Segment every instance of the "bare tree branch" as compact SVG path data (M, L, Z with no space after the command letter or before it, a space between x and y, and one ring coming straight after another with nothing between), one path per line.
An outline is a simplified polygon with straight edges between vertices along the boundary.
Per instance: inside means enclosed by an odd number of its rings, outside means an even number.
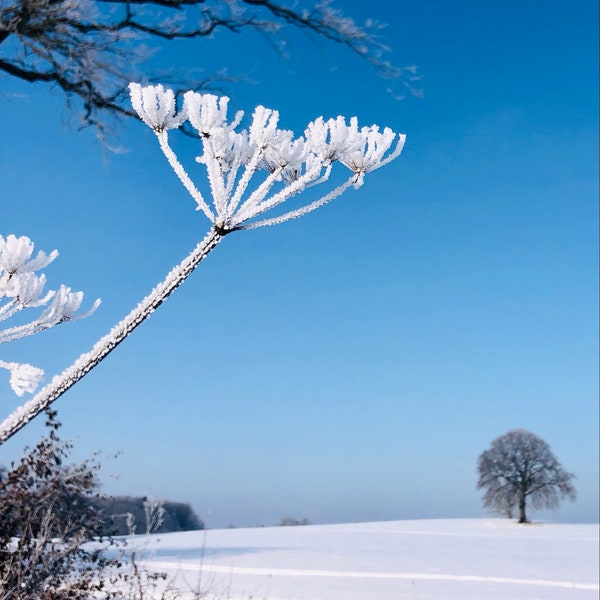
M56 86L64 92L68 104L82 109L82 126L96 126L101 134L106 130L109 116L132 116L127 104L127 84L140 78L136 69L145 64L150 56L142 50L144 44L156 45L181 40L206 38L219 29L237 33L247 29L258 31L270 36L278 36L286 26L309 31L318 36L344 46L371 64L380 75L398 80L410 90L416 77L413 69L399 69L382 58L387 50L377 35L382 26L374 21L361 26L326 1L300 7L286 0L0 0L0 72L33 83L41 82ZM161 81L178 89L200 90L220 78L211 76L201 79L187 72L182 82L160 76ZM157 73L151 73L144 78L150 82L158 81Z

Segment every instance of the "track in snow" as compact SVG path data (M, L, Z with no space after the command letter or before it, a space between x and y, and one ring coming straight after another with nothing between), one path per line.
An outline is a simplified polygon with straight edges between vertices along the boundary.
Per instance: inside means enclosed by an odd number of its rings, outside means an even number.
M443 581L493 583L525 585L584 590L599 591L600 586L592 583L580 583L568 581L560 581L540 579L524 579L486 576L441 574L352 571L315 570L245 567L233 567L203 564L200 568L197 563L193 564L178 563L178 569L188 571L198 571L236 575L279 576L304 577L327 577L373 579L393 579ZM174 562L148 561L147 566L156 569L168 569L174 566Z

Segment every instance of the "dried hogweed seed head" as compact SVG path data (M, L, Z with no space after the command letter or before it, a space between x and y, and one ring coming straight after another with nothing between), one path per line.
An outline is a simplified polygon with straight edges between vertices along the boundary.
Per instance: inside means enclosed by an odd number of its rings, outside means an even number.
M9 275L16 273L32 272L48 266L58 255L58 251L54 250L48 255L42 251L39 251L36 257L32 258L34 247L33 242L26 236L18 237L10 233L5 240L0 234L0 277L4 273Z
M174 92L170 89L165 89L162 85L148 86L142 86L136 83L130 83L129 88L132 105L142 120L157 133L180 127L186 119L186 111L185 107L177 114L176 101Z
M235 129L243 117L243 111L239 111L231 123L227 123L227 114L229 99L227 96L220 97L210 94L201 94L193 91L189 91L184 94L184 108L188 119L190 123L196 130L201 137L209 137L222 128Z
M44 375L44 371L27 363L7 363L0 360L0 367L8 369L10 373L10 377L9 384L17 396L21 397L26 393L33 393L41 381Z
M158 137L163 151L179 178L211 222L224 231L275 224L306 214L330 201L348 188L362 185L365 174L388 163L400 154L405 138L386 127L382 132L377 125L360 128L356 116L347 121L341 116L326 120L321 116L307 126L304 137L294 138L292 131L278 129L279 112L259 105L254 111L248 129L236 130L244 114L240 110L231 121L226 117L230 98L190 91L184 94L184 115L198 133L202 144L202 153L195 161L205 166L212 199L212 207L207 204L168 143L167 133L160 130ZM338 185L318 199L275 217L258 221L258 216L279 206L308 188L328 181L335 162L339 162L353 172L347 182ZM174 116L174 96L160 86L148 86L148 90L139 86L135 90L136 110L141 111L145 121L156 130L156 122L163 128L164 114Z

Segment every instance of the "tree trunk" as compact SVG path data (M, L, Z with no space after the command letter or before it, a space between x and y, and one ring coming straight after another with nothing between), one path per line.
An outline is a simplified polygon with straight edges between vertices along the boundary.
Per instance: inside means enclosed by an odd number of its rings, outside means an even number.
M526 515L526 497L524 493L521 493L519 499L519 523L527 523L528 521Z

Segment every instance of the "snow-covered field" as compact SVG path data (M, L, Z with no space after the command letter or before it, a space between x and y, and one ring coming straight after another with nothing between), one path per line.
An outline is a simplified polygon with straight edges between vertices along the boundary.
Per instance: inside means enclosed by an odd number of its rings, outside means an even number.
M130 545L139 547L145 566L167 572L185 587L184 581L195 584L200 576L202 590L216 594L210 598L288 600L391 600L398 599L433 600L535 600L594 600L599 595L599 525L534 524L523 526L507 520L487 519L381 522L338 525L215 530L132 538Z

